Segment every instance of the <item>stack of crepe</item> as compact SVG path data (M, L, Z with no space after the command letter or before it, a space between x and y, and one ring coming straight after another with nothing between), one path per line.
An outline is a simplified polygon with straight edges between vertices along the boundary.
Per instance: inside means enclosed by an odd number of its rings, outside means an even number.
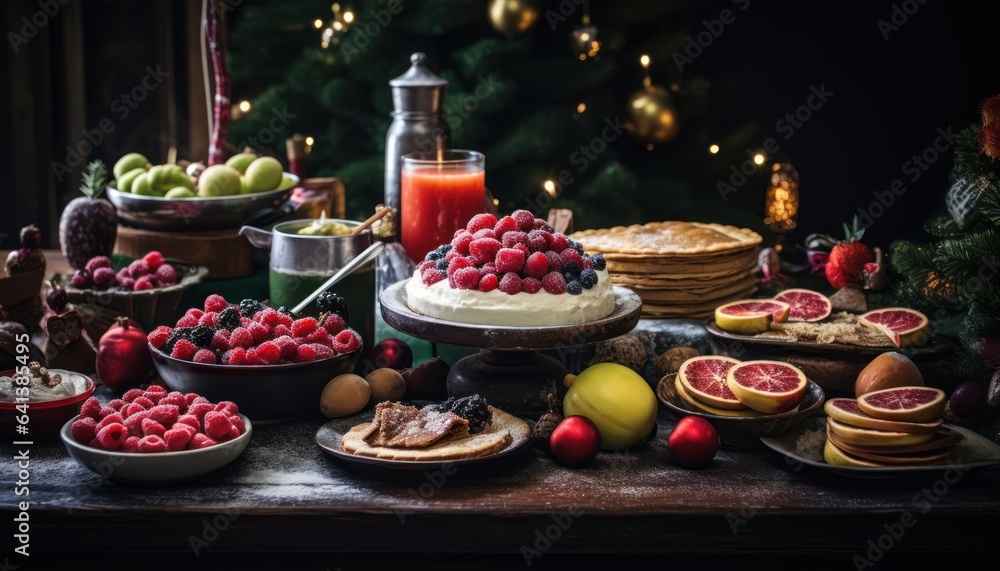
M756 270L758 249L763 238L754 231L725 225L690 222L668 221L577 232L569 236L582 244L585 253L603 253L613 283L630 288L643 300L643 316L666 318L705 318L711 316L718 305L748 297L756 290L754 274Z

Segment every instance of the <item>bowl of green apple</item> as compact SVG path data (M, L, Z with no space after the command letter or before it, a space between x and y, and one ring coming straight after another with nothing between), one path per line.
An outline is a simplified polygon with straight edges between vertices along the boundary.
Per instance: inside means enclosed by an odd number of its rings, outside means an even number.
M199 163L192 163L185 169L175 164L152 165L141 153L129 153L119 159L114 166L115 181L106 191L108 198L116 207L120 223L140 229L202 231L239 228L248 220L274 211L286 203L299 180L297 176L284 171L280 161L272 157L259 157L250 153L238 153L222 164L205 167Z

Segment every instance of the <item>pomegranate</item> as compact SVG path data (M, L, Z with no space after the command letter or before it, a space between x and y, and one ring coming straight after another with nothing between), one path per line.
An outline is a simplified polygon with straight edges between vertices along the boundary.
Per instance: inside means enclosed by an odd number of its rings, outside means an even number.
M102 336L99 342L96 364L97 375L102 383L110 389L117 390L137 386L145 380L153 368L152 358L149 352L146 333L136 321L120 316L115 323Z

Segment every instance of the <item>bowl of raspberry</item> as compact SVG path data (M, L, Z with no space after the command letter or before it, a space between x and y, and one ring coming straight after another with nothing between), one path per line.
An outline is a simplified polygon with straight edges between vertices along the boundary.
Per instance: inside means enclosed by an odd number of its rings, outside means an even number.
M215 293L206 299L203 308L190 308L173 327L159 326L147 336L154 364L161 378L170 389L186 393L194 392L213 400L233 401L253 422L264 423L281 422L321 415L318 405L323 388L334 376L354 371L363 344L360 335L349 327L342 316L333 312L320 316L295 318L249 298L233 305Z

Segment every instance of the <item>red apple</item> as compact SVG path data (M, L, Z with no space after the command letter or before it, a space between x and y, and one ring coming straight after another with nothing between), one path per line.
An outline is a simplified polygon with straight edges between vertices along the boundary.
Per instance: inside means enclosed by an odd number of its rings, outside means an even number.
M714 458L719 446L719 438L716 430L712 424L703 418L695 416L688 416L681 419L676 425L668 439L668 448L675 461L682 466L690 468L705 466Z
M570 415L558 424L550 436L549 443L552 454L562 463L569 466L576 466L584 464L594 459L599 451L601 439L600 431L594 422L584 416L576 415Z

